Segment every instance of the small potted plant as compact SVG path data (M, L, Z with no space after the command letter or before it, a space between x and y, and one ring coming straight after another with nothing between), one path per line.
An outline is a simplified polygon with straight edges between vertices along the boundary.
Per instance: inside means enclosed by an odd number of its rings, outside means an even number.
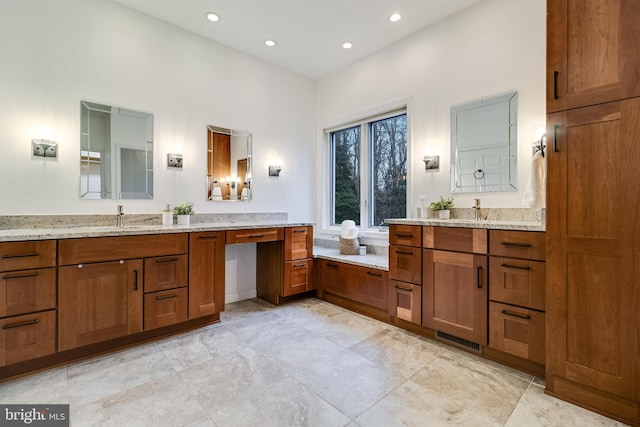
M452 197L446 199L441 196L439 201L430 203L430 208L434 211L438 211L439 217L441 219L450 219L450 210L454 205L454 201Z
M189 225L190 221L190 215L194 214L193 206L193 202L186 202L176 206L173 209L174 214L177 216L177 221L178 225Z

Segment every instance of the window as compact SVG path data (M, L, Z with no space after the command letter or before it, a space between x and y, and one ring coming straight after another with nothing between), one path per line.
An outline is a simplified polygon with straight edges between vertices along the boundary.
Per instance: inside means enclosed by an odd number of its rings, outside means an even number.
M326 132L330 143L331 160L330 225L339 225L343 220L352 219L363 229L378 226L387 218L406 218L407 182L407 116L404 109L350 124Z

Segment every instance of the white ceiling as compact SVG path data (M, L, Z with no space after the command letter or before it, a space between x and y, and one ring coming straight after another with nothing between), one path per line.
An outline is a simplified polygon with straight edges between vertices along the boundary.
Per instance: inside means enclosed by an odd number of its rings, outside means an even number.
M321 77L401 40L480 0L113 0L116 2L217 42L314 79ZM221 20L215 23L208 21L205 17L205 12L215 12L221 16ZM388 22L388 16L395 12L402 13L402 19L397 23ZM278 43L276 47L270 49L263 44L266 39L273 39ZM341 44L347 41L353 43L353 49L343 49Z

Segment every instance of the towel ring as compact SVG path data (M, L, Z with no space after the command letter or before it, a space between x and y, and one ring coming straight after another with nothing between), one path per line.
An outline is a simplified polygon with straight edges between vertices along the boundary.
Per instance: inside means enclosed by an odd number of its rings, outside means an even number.
M476 179L480 179L484 178L485 174L483 170L481 169L479 169L474 172L474 176Z

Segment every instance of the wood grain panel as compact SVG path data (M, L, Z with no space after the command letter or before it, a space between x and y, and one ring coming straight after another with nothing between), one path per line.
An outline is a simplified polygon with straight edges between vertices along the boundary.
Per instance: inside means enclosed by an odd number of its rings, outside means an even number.
M4 242L0 243L0 272L5 271L21 270L48 267L54 267L56 264L56 240L35 240L33 241L9 242Z
M640 257L637 243L640 239L640 143L640 98L573 110L548 116L549 135L555 134L557 151L549 150L548 162L547 245L547 347L554 350L547 354L547 376L577 383L601 392L638 401L640 396L640 318L637 314L640 306ZM583 168L599 176L598 180L588 176ZM550 392L559 393L554 388L555 381L548 385Z
M496 301L544 311L546 306L546 267L545 262L494 257L490 257L489 264L490 299Z
M128 236L106 237L71 239L59 240L59 265L67 265L108 261L182 254L186 254L188 250L188 238L186 233L177 233L173 234L142 235Z
M428 249L423 249L423 298L422 309L423 313L422 324L432 329L439 330L470 341L484 345L487 343L487 306L488 302L487 263L487 256L450 252L445 252Z
M110 262L84 265L80 268L75 266L61 267L59 271L59 306L58 315L59 335L58 350L61 351L115 338L142 331L143 321L143 304L142 300L143 282L143 260L129 260L120 262Z
M189 319L217 314L224 310L225 288L225 231L217 232L197 232L189 234Z
M312 257L313 245L313 230L311 226L307 226L305 227L288 227L284 229L285 233L284 260L289 261L303 259Z
M177 255L175 256L169 256L149 258L144 260L144 292L151 292L188 286L188 255Z
M315 288L312 280L313 274L313 259L307 259L305 260L299 260L284 263L284 280L282 290L282 296L290 296L311 290Z
M257 228L255 229L234 230L226 231L226 244L255 243L277 241L284 240L284 228Z
M144 330L148 330L166 326L186 321L188 316L188 291L186 287L174 289L144 294Z
M640 3L636 0L549 0L547 4L547 112L554 112L640 96Z
M483 229L448 227L434 227L433 248L437 249L461 252L477 253L486 254L488 251L488 230Z
M26 270L15 272L2 273L0 276L0 317L10 316L56 308L56 272L55 268L47 268L36 270Z
M386 271L332 261L322 260L322 290L324 294L332 294L389 312L389 278Z
M498 350L539 363L544 365L546 352L545 339L545 314L537 311L494 302L489 302L489 346Z
M422 236L421 227L418 225L405 225L391 224L389 227L389 244L394 245L420 247L422 243Z
M497 230L490 230L489 235L490 247L489 254L499 256L544 261L546 257L546 237L544 232L517 231Z
M56 331L56 310L48 311L0 319L0 366L9 365L55 353Z
M392 280L389 289L389 303L390 315L396 318L417 324L421 324L422 314L422 287L411 283L406 283Z
M398 280L403 282L412 283L420 285L421 281L422 268L421 263L421 249L414 247L390 245L389 250L389 276L391 279Z

